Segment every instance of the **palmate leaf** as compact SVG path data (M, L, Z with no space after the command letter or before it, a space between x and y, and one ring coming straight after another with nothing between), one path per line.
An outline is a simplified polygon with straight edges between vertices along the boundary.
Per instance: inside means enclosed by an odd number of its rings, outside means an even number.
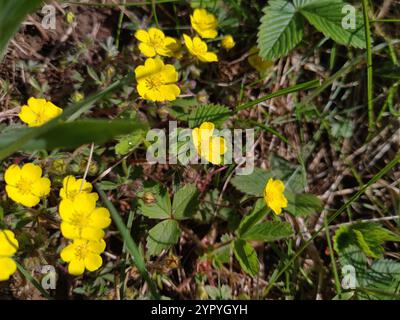
M168 249L172 246L178 242L181 232L177 221L168 219L159 223L149 231L149 234L147 238L147 244L146 246L148 250L148 255L152 256L160 254L163 250Z
M341 12L345 4L342 0L315 0L311 1L302 1L304 2L299 10L304 17L318 30L328 37L340 44L360 48L365 48L365 35L362 16L358 13L355 18L355 29L347 29L342 27L342 21L345 16L346 15Z
M274 60L283 56L299 44L303 37L304 31L304 19L291 2L283 0L272 0L267 7L263 9L264 15L261 19L261 23L258 35L258 47L261 49L259 55L266 60Z
M211 122L218 126L222 125L224 121L226 121L232 114L228 107L221 105L208 104L206 105L202 105L195 108L190 114L188 118L189 123L189 127L192 128L198 127L204 122Z
M2 59L6 48L9 41L18 30L19 26L28 14L36 9L43 1L41 0L1 0L0 3L0 60Z
M187 184L181 188L175 193L172 206L173 215L175 219L182 220L187 219L195 213L197 209L198 199L197 200L198 194L198 190L194 184Z

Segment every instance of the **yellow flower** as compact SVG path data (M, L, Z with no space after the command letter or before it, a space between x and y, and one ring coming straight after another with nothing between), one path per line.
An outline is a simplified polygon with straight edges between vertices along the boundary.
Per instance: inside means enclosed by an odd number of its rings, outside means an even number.
M153 57L158 54L162 56L173 57L179 49L180 45L177 39L170 37L166 36L162 31L156 28L150 28L148 31L141 29L135 33L135 37L141 42L139 45L139 49L144 56L149 57Z
M9 197L14 201L27 207L34 207L40 202L40 198L47 196L50 192L51 181L47 178L42 178L42 169L38 166L32 163L27 163L21 168L16 165L12 165L5 171L6 192Z
M259 49L255 46L253 46L249 51L248 61L250 65L254 68L259 72L263 72L265 71L269 68L274 65L274 61L265 60L259 56Z
M61 225L61 232L64 237L70 239L76 239L78 238L97 241L104 237L105 234L103 230L109 226L111 222L109 211L105 208L96 208L96 199L91 194L85 193L80 193L75 196L73 200L67 199L62 200L59 207L59 212L62 220Z
M62 109L56 106L52 103L43 99L37 99L32 97L28 99L28 105L23 105L19 114L19 118L24 122L27 123L29 127L36 127L41 126L52 119L60 115L63 111Z
M61 251L60 255L62 260L69 263L68 267L68 271L71 275L78 276L82 275L86 269L91 272L99 269L102 265L103 261L100 255L105 249L106 245L103 239L96 241L92 241L80 239L76 239Z
M4 281L9 279L11 275L15 272L17 268L16 264L12 258L12 256L18 251L19 244L13 232L9 230L0 230L0 281Z
M228 35L224 36L221 42L222 47L228 50L232 49L236 44L232 35Z
M275 180L271 178L270 178L267 183L264 190L264 197L265 201L269 208L271 208L275 214L279 215L282 211L282 208L286 208L288 203L286 198L284 194L285 185L284 184L281 180Z
M99 198L97 193L91 193L93 188L92 184L86 181L82 184L83 179L77 179L73 176L68 176L64 178L63 183L63 187L60 191L60 197L63 199L68 199L72 201L75 199L76 195L82 192L83 193L89 194L93 197L96 202Z
M135 74L137 82L137 89L140 96L145 99L152 101L173 101L180 93L179 87L175 84L178 79L178 74L173 65L168 64L164 65L163 61L159 58L147 58L144 65L138 66L135 70Z
M194 37L192 40L188 35L184 34L183 36L184 38L185 44L190 53L201 61L204 62L214 62L218 61L218 58L216 54L212 52L208 52L208 49L207 44L198 37Z
M204 9L195 9L195 10L193 14L190 18L191 20L191 24L194 30L203 38L210 38L212 39L216 37L218 33L216 29L217 29L217 25L218 23L216 17L212 14L208 12Z
M194 128L192 131L192 137L194 146L198 154L205 159L211 163L219 166L222 162L222 156L226 151L224 138L218 137L213 136L214 128L214 124L210 122L203 122L199 128Z

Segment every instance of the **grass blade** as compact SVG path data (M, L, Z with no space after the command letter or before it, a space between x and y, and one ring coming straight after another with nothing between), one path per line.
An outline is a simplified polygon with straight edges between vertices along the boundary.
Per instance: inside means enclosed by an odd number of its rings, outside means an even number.
M148 274L143 257L141 255L137 246L133 240L128 229L122 219L113 205L108 199L106 195L103 190L102 191L98 185L95 186L99 194L103 201L110 211L112 218L120 233L124 240L127 249L131 255L135 264L139 271L141 275L147 283L150 291L154 299L160 299L160 294L159 296L158 290L155 284Z

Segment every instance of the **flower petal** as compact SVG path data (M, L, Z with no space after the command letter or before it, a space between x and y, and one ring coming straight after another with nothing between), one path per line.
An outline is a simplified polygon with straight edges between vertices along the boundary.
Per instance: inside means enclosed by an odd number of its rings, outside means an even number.
M50 188L51 184L50 180L47 178L41 178L32 184L32 188L31 190L32 194L38 197L43 197L47 196L50 192Z
M85 257L84 261L86 269L92 272L93 271L97 270L102 266L103 262L103 261L100 255L90 253Z
M11 165L6 171L4 177L6 183L10 185L15 186L20 179L21 177L21 170L19 166L17 165Z
M73 260L69 263L68 267L68 271L71 275L78 276L82 275L83 274L85 269L85 265L83 260Z
M9 279L12 274L16 272L17 268L15 261L10 258L6 257L0 257L0 281L5 281Z

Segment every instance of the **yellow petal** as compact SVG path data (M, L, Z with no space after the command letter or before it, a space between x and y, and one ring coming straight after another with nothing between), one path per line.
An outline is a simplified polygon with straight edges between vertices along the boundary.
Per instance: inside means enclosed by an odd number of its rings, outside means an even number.
M65 238L70 239L75 239L81 237L80 228L67 222L63 221L60 227L61 233Z
M98 270L102 265L103 261L100 255L94 254L89 254L85 257L84 261L86 269L92 272L93 271Z
M0 230L0 256L10 257L16 253L18 249L19 245L19 244L13 232L9 230Z
M59 212L61 219L66 220L72 219L74 214L73 202L69 199L65 199L61 201L59 207Z
M32 163L26 163L21 169L21 178L33 182L40 179L42 175L42 171L41 167Z
M73 260L75 256L75 250L76 246L74 244L70 244L63 249L60 254L61 259L65 262L69 262Z
M140 43L139 45L139 49L142 54L147 57L154 57L156 55L156 51L153 46L150 45L146 43Z
M91 241L87 244L88 250L89 250L94 253L100 254L105 251L106 245L106 244L104 240L102 239L99 241Z
M28 106L24 105L25 106L22 106L21 110L18 116L21 120L22 121L27 124L31 127L33 127L37 125L36 123L38 119L38 115Z
M134 35L136 39L142 42L147 42L149 41L149 37L148 32L142 29L141 29L137 31L136 31L135 35Z
M111 224L110 213L106 208L96 208L93 212L91 216L92 221L92 225L93 227L102 229L106 228Z
M41 178L33 183L32 186L32 191L31 189L32 194L38 197L43 197L47 196L50 192L50 188L51 184L50 180L47 178Z
M6 257L1 257L0 255L0 281L5 281L9 279L12 274L16 272L17 268L15 261L10 258Z
M103 230L99 228L89 227L85 227L81 229L81 232L80 237L83 239L94 241L98 241L104 237L105 235L104 231Z
M11 165L6 171L4 177L6 183L10 185L15 186L20 179L21 175L21 170L19 166L17 165Z
M82 275L83 274L85 269L85 265L83 260L73 260L69 263L68 267L68 271L71 275L78 276Z

